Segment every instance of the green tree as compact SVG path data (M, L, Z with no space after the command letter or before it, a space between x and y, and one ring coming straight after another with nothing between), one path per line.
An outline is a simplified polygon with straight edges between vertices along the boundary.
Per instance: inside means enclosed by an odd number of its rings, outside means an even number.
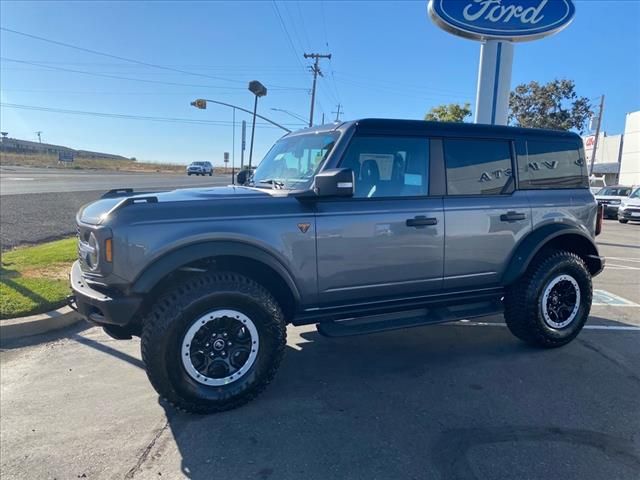
M464 122L465 118L471 115L470 103L465 103L464 105L453 103L455 104L441 105L431 108L425 116L425 120L429 121L452 122Z
M589 119L593 114L589 100L585 97L579 97L575 91L575 81L563 79L557 79L545 84L540 84L535 81L525 84L518 85L510 95L509 108L510 106L509 123L518 126L536 128L544 128L560 130L574 130L583 134Z

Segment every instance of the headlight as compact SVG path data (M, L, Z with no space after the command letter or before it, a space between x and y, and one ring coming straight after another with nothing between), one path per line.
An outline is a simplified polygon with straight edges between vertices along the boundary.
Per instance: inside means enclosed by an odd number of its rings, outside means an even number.
M611 199L609 203L613 205L618 205L622 202L620 200L616 199L612 200Z
M100 259L99 243L93 232L89 235L89 251L86 260L89 267L92 271L98 270Z

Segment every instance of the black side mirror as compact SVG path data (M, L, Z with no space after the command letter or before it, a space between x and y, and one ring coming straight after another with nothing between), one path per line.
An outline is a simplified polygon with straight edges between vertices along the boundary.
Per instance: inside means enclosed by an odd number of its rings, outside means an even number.
M322 171L315 176L315 192L318 197L351 197L354 193L354 174L351 168L340 168L338 169L330 169Z

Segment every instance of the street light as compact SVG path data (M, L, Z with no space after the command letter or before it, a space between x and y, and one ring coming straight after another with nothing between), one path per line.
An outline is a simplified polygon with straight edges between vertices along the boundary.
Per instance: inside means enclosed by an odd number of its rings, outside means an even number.
M276 108L271 108L272 111L276 111L284 113L289 115L292 117L302 121L302 122L306 124L307 123L307 119L303 118L303 117L284 109Z
M206 109L208 102L228 107L233 109L233 134L234 152L235 150L235 110L239 110L254 115L254 128L255 126L255 116L275 126L284 130L289 134L291 130L281 125L266 117L257 114L254 107L254 112L239 106L215 100L200 98L190 102L191 106L200 109ZM266 95L266 88L260 84L264 90L264 95ZM234 169L232 165L232 178ZM253 133L252 135L252 146L253 144ZM236 183L233 179L231 183ZM256 97L256 104L257 102L257 95ZM240 151L243 152L244 148Z
M252 123L252 127L250 147L249 160L249 171L251 171L252 161L252 153L253 149L255 128L258 99L258 98L267 95L267 91L266 87L256 80L249 82L248 88L255 96L253 115Z

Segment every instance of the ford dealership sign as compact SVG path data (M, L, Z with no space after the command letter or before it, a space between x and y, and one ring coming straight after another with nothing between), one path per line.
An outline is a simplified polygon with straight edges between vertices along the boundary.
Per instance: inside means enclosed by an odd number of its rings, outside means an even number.
M468 38L480 40L491 39L513 41L523 41L532 40L553 34L566 27L573 20L575 13L575 6L571 0L430 0L428 4L428 12L434 22L442 28L454 34Z

